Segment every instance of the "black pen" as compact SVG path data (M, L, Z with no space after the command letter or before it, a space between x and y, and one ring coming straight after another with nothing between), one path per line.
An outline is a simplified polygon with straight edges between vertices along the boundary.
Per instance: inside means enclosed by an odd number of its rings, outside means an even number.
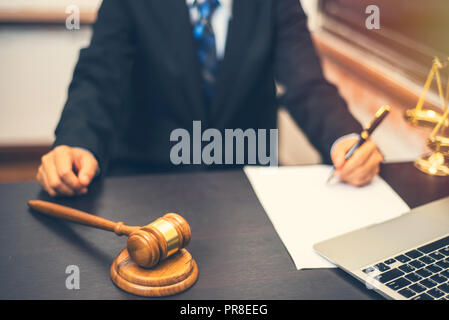
M373 132L385 118L389 113L391 108L388 106L382 106L376 113L374 118L364 129L360 134L359 139L355 145L347 152L345 156L345 160L348 160L354 153L370 136ZM330 182L334 176L335 166L333 166L331 173L326 183Z

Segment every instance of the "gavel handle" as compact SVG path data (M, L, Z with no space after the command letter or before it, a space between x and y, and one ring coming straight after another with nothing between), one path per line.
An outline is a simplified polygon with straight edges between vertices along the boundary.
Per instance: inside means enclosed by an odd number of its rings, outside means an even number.
M60 218L81 224L109 231L113 231L118 235L127 235L141 228L139 227L126 225L122 222L116 222L86 213L82 211L61 205L39 200L30 200L28 203L29 207L39 212L53 217Z

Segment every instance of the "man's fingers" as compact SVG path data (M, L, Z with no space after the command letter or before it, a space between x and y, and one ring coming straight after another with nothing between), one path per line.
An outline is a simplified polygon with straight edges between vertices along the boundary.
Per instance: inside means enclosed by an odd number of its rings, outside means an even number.
M58 173L55 163L54 158L52 153L48 155L44 156L42 163L47 182L49 187L54 190L59 194L71 196L74 195L74 191L63 182Z
M379 151L375 151L370 157L363 165L357 168L348 175L343 177L342 181L349 183L353 185L358 186L364 185L370 182L379 172L379 165L383 158Z
M339 142L334 149L331 155L332 160L333 164L337 170L341 168L344 164L346 160L345 159L346 154L358 140L357 138L353 138L349 139L346 139L342 141Z
M368 183L378 174L379 170L379 162L375 162L371 165L367 165L365 166L367 167L361 168L355 172L350 176L345 178L343 181L347 183L351 184L355 186L360 186L364 185Z
M67 146L56 146L53 150L46 154L41 159L41 164L36 175L37 180L48 193L52 196L62 195L71 196L78 194L83 194L87 192L87 186L95 175L98 165L97 161L91 153L83 149L75 148ZM82 178L82 183L77 175L78 172Z
M364 165L364 164L371 156L377 150L377 146L372 140L368 140L359 148L355 151L351 158L346 161L341 169L337 169L336 174L340 179L344 180L348 176L355 170L360 167Z
M83 187L87 187L90 183L94 177L98 168L98 163L94 156L90 153L86 151L77 149L77 153L79 168L78 177L80 182Z
M365 162L361 165L355 168L350 172L341 178L345 181L354 181L363 178L369 174L374 168L378 167L378 166L381 161L381 157L379 156L380 152L373 152Z
M360 178L357 179L353 184L356 186L363 186L369 184L379 172L379 168L377 167L374 168L370 170L372 171L370 171Z
M55 197L57 194L49 185L45 174L42 166L43 165L39 166L37 175L36 176L37 179L44 189L50 196Z
M67 148L59 148L55 149L54 156L54 160L58 175L63 182L70 188L74 191L77 192L83 187L79 181L78 177L75 174L73 170L73 158L71 150L68 146Z
M332 160L333 164L336 169L340 169L344 163L345 161L345 153L341 151L343 150L337 150L339 151L335 151L332 155Z
M374 177L379 173L379 166L377 165L375 166L370 168L364 171L360 171L359 173L348 178L345 182L346 182L355 186L362 186L367 184L371 182Z

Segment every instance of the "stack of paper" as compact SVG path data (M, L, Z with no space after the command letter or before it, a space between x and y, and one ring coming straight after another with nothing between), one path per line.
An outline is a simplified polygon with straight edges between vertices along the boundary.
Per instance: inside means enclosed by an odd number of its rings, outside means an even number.
M319 165L313 166L287 167L245 167L245 172L258 198L295 263L297 269L310 268L335 267L334 265L317 254L312 248L315 243L373 224L382 222L396 217L411 210L406 203L396 194L388 184L378 176L369 185L359 188L338 182L325 184L331 170L331 166Z

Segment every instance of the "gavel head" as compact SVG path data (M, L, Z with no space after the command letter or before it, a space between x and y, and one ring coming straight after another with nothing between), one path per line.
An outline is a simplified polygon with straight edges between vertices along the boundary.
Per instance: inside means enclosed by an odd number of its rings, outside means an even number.
M191 238L191 233L190 228L186 220L178 214L172 213L168 213L162 217L130 234L128 239L127 248L129 254L133 261L140 266L146 268L151 268L161 261L185 247L189 242Z

